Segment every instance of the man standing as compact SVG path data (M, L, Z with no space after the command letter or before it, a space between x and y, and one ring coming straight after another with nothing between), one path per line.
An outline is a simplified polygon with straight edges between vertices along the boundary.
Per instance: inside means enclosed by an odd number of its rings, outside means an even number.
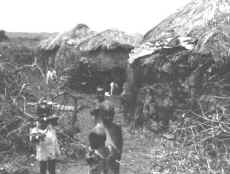
M116 82L112 81L110 84L110 95L112 96L116 94L118 88L118 84Z
M105 100L103 93L103 91L100 91L97 96L98 98L99 103L97 107L90 113L94 116L95 122L95 126L89 136L90 144L95 144L91 142L94 142L99 143L100 141L103 145L99 147L103 149L105 148L109 151L107 155L101 158L101 159L105 159L105 163L106 171L110 174L119 174L119 162L121 158L122 153L123 143L122 131L121 126L113 122L115 113L113 104L109 100ZM98 166L100 160L94 160ZM99 140L103 138L105 139L101 140Z

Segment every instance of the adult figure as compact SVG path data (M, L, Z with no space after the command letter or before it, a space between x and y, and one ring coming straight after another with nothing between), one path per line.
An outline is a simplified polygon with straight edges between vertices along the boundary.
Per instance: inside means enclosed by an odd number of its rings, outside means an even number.
M112 81L110 84L110 95L112 96L116 94L118 89L118 84L116 82Z
M104 126L102 120L100 119L98 114L95 114L95 125L93 129L91 131L88 137L89 141L89 153L87 154L86 161L88 162L89 166L89 174L108 174L109 166L108 164L109 150L106 146L105 142L106 140L106 134Z
M103 99L103 97L99 95L99 100L101 101L97 107L97 108L92 111L91 114L94 115L95 122L95 126L90 133L89 136L90 146L92 146L92 139L90 139L94 134L95 136L95 142L101 144L100 148L101 147L103 148L105 147L108 151L110 153L105 156L101 155L101 159L103 159L106 161L102 162L105 164L103 170L101 169L100 171L105 171L109 174L119 174L119 166L120 168L119 162L121 158L123 144L123 140L121 126L118 125L113 122L114 114L115 114L114 109L114 108L110 103L109 101ZM93 161L97 161L94 166L99 166L99 161L101 160L95 160ZM90 147L93 149L96 149L94 148ZM97 152L97 148L96 151L93 152Z
M110 151L110 157L108 161L109 161L109 167L113 174L119 174L120 166L119 160L120 161L121 160L123 144L123 139L121 126L113 122L114 118L115 110L114 112L114 107L107 102L104 102L101 107L102 113L103 124L105 128L106 136L106 140L105 144L107 148L108 147Z

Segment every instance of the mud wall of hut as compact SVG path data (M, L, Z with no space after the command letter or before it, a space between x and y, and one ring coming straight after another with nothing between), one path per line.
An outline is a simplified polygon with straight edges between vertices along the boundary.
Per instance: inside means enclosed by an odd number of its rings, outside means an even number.
M119 89L117 89L117 93L121 93L123 85L126 80L126 72L128 55L128 51L123 49L109 50L99 49L97 50L78 54L73 54L74 60L70 61L70 59L67 61L72 62L70 70L70 77L68 80L68 85L71 89L75 90L79 90L86 92L95 92L97 87L103 87L107 91L109 91L110 81L114 81L118 83Z
M80 51L76 48L70 45L64 44L66 45L62 45L57 53L55 57L55 69L58 70L59 73L63 72L64 69L70 67L76 63L80 58L81 56Z
M119 48L116 49L112 50L107 50L101 49L82 54L82 56L87 58L91 67L94 72L95 78L98 82L97 85L102 86L106 89L108 90L110 81L116 81L119 85L121 89L123 84L126 80L126 74L128 55L129 51L125 49Z
M176 49L172 49L170 50L162 50L149 56L138 59L131 65L129 67L132 74L127 78L129 83L136 88L132 94L136 101L131 100L132 106L130 112L132 113L132 117L135 121L136 125L142 126L150 123L151 119L154 123L156 128L167 126L170 120L174 120L180 117L183 114L178 114L178 111L194 110L198 113L201 113L201 107L208 113L213 112L213 108L219 107L221 102L211 97L216 96L228 96L229 93L224 86L230 82L226 75L230 72L225 68L228 64L229 60L224 61L218 60L210 54L201 54L186 50Z

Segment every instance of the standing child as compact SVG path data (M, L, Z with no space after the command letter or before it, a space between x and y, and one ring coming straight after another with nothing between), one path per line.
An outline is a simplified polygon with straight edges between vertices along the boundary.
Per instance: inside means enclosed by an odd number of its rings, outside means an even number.
M52 116L48 117L43 115L37 122L35 127L31 129L30 136L30 140L35 143L36 147L36 159L39 161L40 165L40 174L46 174L48 170L50 174L55 174L56 163L56 159L60 152L58 141L55 128L53 127L56 125L57 119L56 121L57 118Z

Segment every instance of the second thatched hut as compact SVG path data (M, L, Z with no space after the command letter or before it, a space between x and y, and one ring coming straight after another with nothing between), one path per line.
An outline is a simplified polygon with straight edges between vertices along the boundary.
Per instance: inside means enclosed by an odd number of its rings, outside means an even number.
M87 68L90 73L88 73L88 78L83 78L83 80L86 80L85 84L93 91L99 86L105 88L103 89L108 90L110 81L114 81L118 84L119 88L118 92L122 90L122 86L126 79L126 70L128 62L129 53L131 49L132 49L140 43L141 36L135 36L129 35L124 32L117 30L108 29L91 37L88 39L80 43L77 49L81 52L81 62L83 59L83 63ZM77 81L77 79L73 78L72 81Z
M147 123L151 120L162 122L167 125L170 119L180 116L177 110L184 110L195 109L199 113L200 104L208 113L211 112L211 107L215 108L219 105L218 101L209 96L228 96L229 92L226 90L225 83L229 83L228 77L230 60L229 47L230 40L229 25L229 15L230 3L226 1L216 0L211 1L205 0L193 0L184 7L164 20L148 32L145 35L141 46L135 48L131 53L129 58L131 77L129 79L130 86L135 89L128 90L134 90L135 102L132 100L134 110L132 111L138 124L143 124L147 119Z

